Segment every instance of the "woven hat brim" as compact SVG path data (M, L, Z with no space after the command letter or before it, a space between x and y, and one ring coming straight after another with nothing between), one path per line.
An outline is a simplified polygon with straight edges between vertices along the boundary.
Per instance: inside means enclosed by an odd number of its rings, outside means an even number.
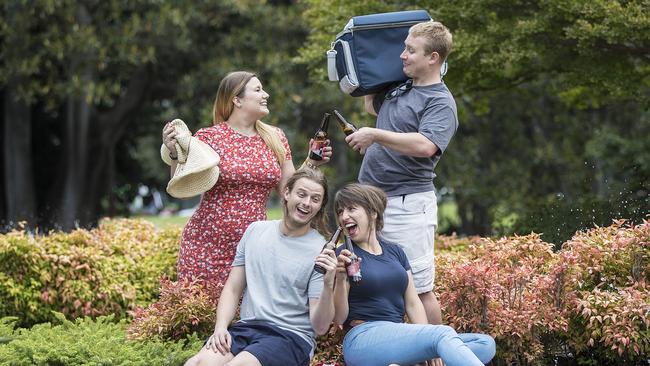
M203 193L212 188L218 180L220 171L218 165L220 159L216 151L199 139L192 137L189 146L187 159L185 163L179 163L176 168L174 175L167 185L167 192L172 196L178 198L189 198Z

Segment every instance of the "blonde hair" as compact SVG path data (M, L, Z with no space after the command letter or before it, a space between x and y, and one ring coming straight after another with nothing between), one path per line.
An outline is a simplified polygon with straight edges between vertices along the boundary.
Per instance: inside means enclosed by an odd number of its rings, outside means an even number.
M213 107L213 125L225 122L229 118L233 111L234 105L232 101L234 97L244 97L245 93L245 87L248 83L257 74L247 71L234 71L226 75L221 82L216 95ZM257 120L255 124L255 128L257 132L269 148L273 151L277 158L280 165L285 161L286 151L284 146L281 141L279 132L272 126Z
M451 51L452 47L452 35L448 28L441 23L436 21L429 21L413 25L409 30L409 34L414 37L421 37L426 40L425 47L425 53L428 54L436 51L440 56L441 60L440 63L444 62Z

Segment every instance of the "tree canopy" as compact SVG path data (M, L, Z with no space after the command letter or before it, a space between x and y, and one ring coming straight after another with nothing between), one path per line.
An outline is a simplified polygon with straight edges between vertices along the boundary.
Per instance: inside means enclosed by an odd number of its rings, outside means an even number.
M549 0L533 2L495 0L487 1L300 1L95 1L9 0L0 7L0 124L4 157L0 163L0 219L11 225L22 219L39 228L90 226L102 215L126 214L126 204L134 197L138 182L163 189L169 173L158 157L161 124L179 116L194 130L211 123L212 102L220 79L229 71L247 69L257 72L271 96L271 114L266 121L284 128L297 161L305 157L306 144L324 111L336 108L359 126L373 126L374 118L362 112L361 100L345 96L334 83L326 81L325 52L336 35L353 15L422 8L449 27L454 36L454 49L449 58L450 71L444 78L458 102L461 127L437 168L436 186L442 195L441 205L456 208L459 222L441 214L441 230L456 230L468 235L542 231L556 242L576 228L608 223L614 217L640 218L647 214L650 176L650 1L609 1ZM346 146L340 134L332 133L335 157L325 169L334 188L356 178L361 157Z
M547 240L559 243L575 230L593 224L609 224L613 217L640 219L649 212L650 174L650 112L650 1L580 1L550 0L537 2L505 1L419 1L406 3L399 1L375 1L361 2L306 0L305 18L312 32L300 53L300 61L308 65L315 81L325 82L324 54L334 37L352 16L390 11L425 9L437 20L449 27L454 37L453 51L448 59L450 69L444 80L457 98L461 123L458 133L438 167L437 188L457 204L461 221L459 229L462 233L492 234L535 231L545 233Z

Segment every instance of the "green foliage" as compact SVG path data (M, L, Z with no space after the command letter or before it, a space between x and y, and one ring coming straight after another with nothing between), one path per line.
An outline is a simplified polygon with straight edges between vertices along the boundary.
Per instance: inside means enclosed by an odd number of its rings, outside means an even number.
M444 80L454 94L459 108L460 127L437 168L436 188L453 192L449 198L457 204L460 226L454 229L466 235L502 235L542 233L545 240L559 245L571 237L576 228L585 229L595 224L604 225L617 218L627 218L638 222L645 217L649 206L650 118L648 114L650 75L648 59L650 22L649 1L576 1L554 0L539 2L415 1L405 6L402 1L356 2L306 0L305 18L312 31L300 51L300 61L308 66L315 81L328 87L335 83L326 82L324 52L351 16L387 11L423 8L450 28L454 36L454 49L449 58L450 69ZM360 109L361 102L348 97L348 101Z
M0 316L19 316L21 326L52 320L51 310L59 311L72 318L83 316L95 316L111 314L122 317L136 306L152 303L158 293L158 279L163 272L174 276L179 229L156 231L151 223L140 220L104 220L99 227L90 231L78 229L70 233L52 232L47 235L32 235L24 231L12 231L0 237Z
M95 320L89 318L77 319L73 322L66 320L63 314L56 315L58 325L48 323L36 325L30 329L17 329L10 333L11 341L5 344L0 343L0 365L18 366L23 365L144 365L181 365L201 347L202 341L195 336L179 342L164 342L154 339L143 342L127 341L125 329L126 325L125 320L115 323L113 317L100 317ZM5 319L1 319L0 331L4 331Z
M207 289L198 281L183 280L176 282L164 278L160 279L160 299L146 308L138 308L132 313L133 321L128 330L128 339L135 339L146 340L154 337L167 340L181 340L187 335L195 332L202 336L208 337L214 330L216 308L216 301L219 297L221 292L221 286L215 289Z
M555 0L541 2L523 2L501 1L479 2L470 0L456 1L416 1L405 7L404 2L396 0L380 2L355 2L307 0L308 8L304 15L313 31L301 51L301 61L309 64L318 80L324 80L324 54L333 38L351 16L416 8L428 9L434 19L441 21L450 28L454 36L454 51L450 57L450 71L446 78L455 91L462 95L484 90L506 90L527 81L551 78L555 81L548 88L568 101L585 105L598 105L608 100L632 99L648 101L650 85L650 68L646 59L650 45L649 1L575 1Z

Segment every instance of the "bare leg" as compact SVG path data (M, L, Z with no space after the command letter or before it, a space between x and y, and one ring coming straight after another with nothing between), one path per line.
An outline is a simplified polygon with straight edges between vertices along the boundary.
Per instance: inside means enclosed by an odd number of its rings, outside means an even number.
M442 324L441 308L434 293L430 291L418 295L424 307L429 323L435 325Z
M229 362L228 362L226 366L262 366L258 359L252 354L246 351L242 351Z
M200 352L186 361L185 366L222 366L231 361L234 357L232 353L227 353L225 356L218 352L214 352L213 350L203 347Z

